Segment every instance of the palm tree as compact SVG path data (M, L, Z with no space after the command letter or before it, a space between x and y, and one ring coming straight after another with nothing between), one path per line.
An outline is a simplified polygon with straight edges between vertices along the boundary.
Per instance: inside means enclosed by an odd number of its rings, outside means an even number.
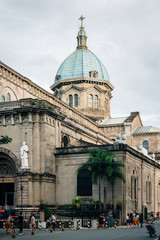
M123 174L121 170L121 167L122 169L125 165L122 162L118 161L114 161L114 158L112 162L112 167L110 171L108 181L111 183L112 187L112 200L113 212L115 208L114 205L115 201L114 203L114 187L116 179L123 180L121 181L125 182L125 179Z
M11 138L7 136L1 136L0 140L0 144L7 144L11 142L12 142L12 138Z
M82 169L86 169L90 170L92 177L92 181L93 183L97 183L98 181L99 187L99 208L101 211L101 185L102 179L108 180L109 182L111 175L113 179L114 177L115 176L110 174L112 173L112 174L114 173L113 169L113 165L114 167L116 166L116 162L113 161L113 159L115 155L114 153L101 149L91 150L93 149L88 149L87 152L90 153L90 156L87 162L84 163L79 167L78 172L82 170Z

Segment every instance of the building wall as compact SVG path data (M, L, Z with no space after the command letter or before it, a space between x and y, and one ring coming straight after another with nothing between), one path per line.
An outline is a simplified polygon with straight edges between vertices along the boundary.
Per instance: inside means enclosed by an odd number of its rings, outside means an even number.
M114 188L115 192L114 196L116 204L122 203L122 208L123 220L125 222L126 214L131 212L135 212L141 213L145 204L147 204L148 208L148 212L157 211L160 203L160 198L158 181L160 181L160 165L155 162L144 155L126 145L122 144L99 146L99 148L109 150L116 153L115 161L120 161L125 164L125 168L122 170L125 177L125 183L117 179ZM57 205L70 204L72 203L72 199L76 198L77 194L77 169L79 168L80 164L85 162L89 157L88 153L86 153L86 148L78 147L80 148L57 149L56 156L57 177L56 186L56 201ZM107 188L107 197L106 202L111 202L112 196L112 189L109 183L103 181L101 193L102 202L104 202L104 196L103 192L105 185ZM131 197L131 179L133 176L137 178L136 191L136 198ZM146 183L148 179L148 175L151 183L151 188L150 201L147 201L146 196ZM98 185L93 185L93 190L92 199L98 199ZM96 149L95 147L91 147L92 149ZM133 192L133 186L132 189Z
M110 106L111 92L109 88L105 85L99 85L93 84L91 80L90 79L89 83L82 83L79 81L81 83L77 83L74 85L69 86L67 85L63 85L60 89L60 96L61 100L68 104L69 104L69 95L73 95L73 107L82 112L84 115L89 116L93 118L101 119L110 118ZM93 107L89 107L88 104L88 100L90 93L93 97ZM77 107L75 107L74 102L74 95L78 93L78 97L79 103ZM98 108L94 108L94 96L98 96ZM59 92L57 95L58 96Z

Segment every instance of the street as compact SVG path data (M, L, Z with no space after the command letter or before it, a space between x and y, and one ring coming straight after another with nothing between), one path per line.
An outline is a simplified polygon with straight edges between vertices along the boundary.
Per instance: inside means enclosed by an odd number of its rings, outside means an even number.
M137 240L150 239L150 237L145 226L143 228L135 227L127 229L126 227L122 227L115 229L104 229L94 230L90 229L72 230L67 230L63 231L57 230L52 233L48 231L44 230L37 230L35 234L36 235L31 235L31 232L27 229L24 230L24 235L20 236L17 235L18 233L18 229L16 229L16 235L16 239L23 240L27 240L31 239L38 240L53 240L51 239L58 240L91 240L106 239L110 240L114 239L123 240L121 239L132 240ZM0 240L7 240L12 239L12 232L11 230L9 235L6 235L5 231L4 229L0 229ZM160 225L159 223L157 224L156 222L155 226L157 234L157 237L152 237L152 239L157 239L160 234Z

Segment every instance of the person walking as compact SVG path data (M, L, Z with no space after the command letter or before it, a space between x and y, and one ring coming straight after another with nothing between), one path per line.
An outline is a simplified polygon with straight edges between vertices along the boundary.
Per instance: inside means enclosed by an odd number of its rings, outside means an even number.
M139 219L141 229L143 226L143 213L141 213Z
M103 214L100 214L99 218L99 222L97 228L98 230L99 228L99 227L101 224L104 230L105 227L105 222L106 218L105 217L105 213L101 213Z
M159 221L159 216L160 214L158 210L156 214L157 218L158 223Z
M111 211L110 210L108 217L109 224L109 228L113 227L113 216Z
M46 226L46 227L47 232L50 228L51 221L50 220L50 216L47 217Z
M129 213L128 213L126 217L127 228L130 228L130 224Z
M136 212L135 214L134 220L135 226L137 226L135 225L139 226L139 216Z
M56 218L56 214L54 213L53 212L52 218L52 222L53 230L55 231Z
M134 219L134 217L132 213L131 212L129 216L130 222L130 226L133 227Z
M31 235L34 235L35 234L35 230L36 224L34 214L32 213L31 221L32 231Z
M14 220L12 219L10 214L8 214L8 217L7 215L5 223L6 228L6 232L8 235L10 230L11 224L11 220Z
M22 215L22 212L20 212L20 214L18 218L19 226L19 235L23 235L23 223L24 219Z

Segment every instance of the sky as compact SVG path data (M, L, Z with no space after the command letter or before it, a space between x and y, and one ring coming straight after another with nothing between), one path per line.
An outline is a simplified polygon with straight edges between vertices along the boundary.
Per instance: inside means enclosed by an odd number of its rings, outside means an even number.
M88 38L87 43L88 49L92 51L100 60L106 68L114 88L112 93L113 97L111 101L111 117L118 117L129 116L131 112L139 111L144 125L160 127L160 32L159 28L160 24L160 0L71 0L0 0L0 60L21 74L27 77L40 86L51 92L50 87L54 82L56 73L61 64L76 48L77 41L76 38L80 25L80 21L78 19L82 14L85 18L84 23L86 33Z

